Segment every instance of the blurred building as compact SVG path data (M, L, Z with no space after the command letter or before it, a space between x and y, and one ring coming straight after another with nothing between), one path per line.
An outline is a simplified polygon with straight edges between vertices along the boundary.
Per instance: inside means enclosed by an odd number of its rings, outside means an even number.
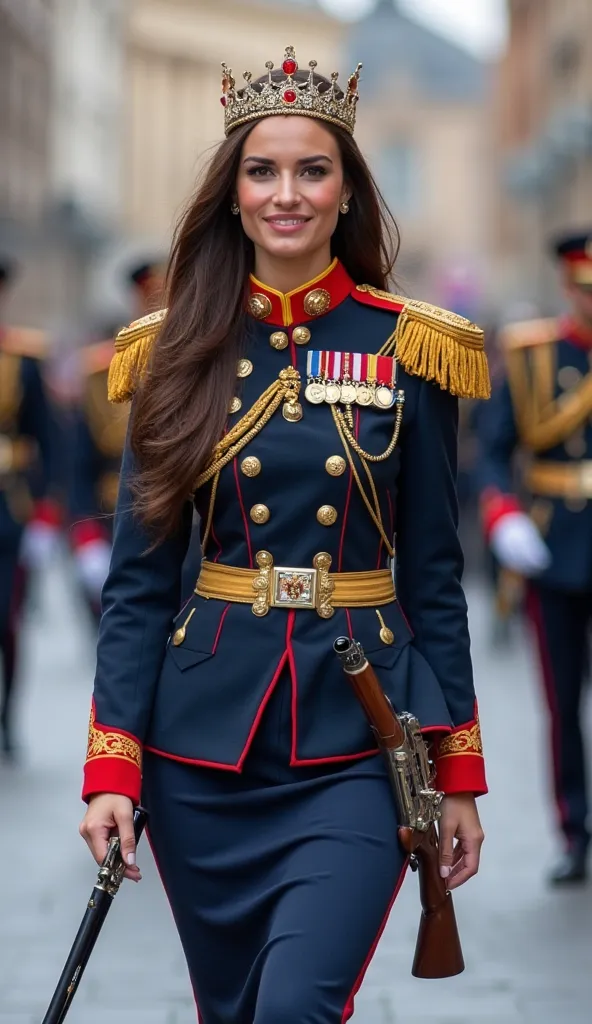
M50 127L52 87L52 58L51 35L53 12L53 0L29 0L28 4L14 0L0 0L0 251L17 258L23 268L30 253L36 249L39 221L46 204L50 182ZM38 266L37 273L24 274L12 298L8 314L18 319L26 314L42 281L42 271Z
M558 303L556 276L546 252L547 240L555 232L592 224L592 3L588 0L509 0L509 43L497 72L494 125L499 189L496 216L496 264L500 298L506 302L528 300L542 312L554 312Z
M357 140L367 156L400 228L402 239L401 256L395 271L400 289L475 317L479 315L489 292L493 185L488 118L489 68L465 50L410 19L393 0L380 0L372 14L350 28L349 49L351 61L363 61Z
M235 0L128 0L129 17L125 67L127 105L124 141L124 225L129 237L168 244L173 227L186 198L191 194L202 161L209 148L223 137L220 64L224 59L240 82L244 70L251 70L254 76L265 73L265 61L281 64L286 44L294 45L301 64L316 58L320 70L339 68L344 27L307 3Z

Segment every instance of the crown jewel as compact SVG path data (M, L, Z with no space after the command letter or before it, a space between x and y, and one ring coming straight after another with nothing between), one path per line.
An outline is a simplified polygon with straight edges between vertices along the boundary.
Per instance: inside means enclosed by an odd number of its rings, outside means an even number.
M274 64L270 61L266 62L267 80L255 87L252 83L252 73L244 72L245 86L238 91L231 69L222 63L222 89L221 102L224 109L225 135L229 135L232 130L242 124L267 116L279 114L295 114L313 117L333 123L353 134L358 97L358 84L362 65L358 64L348 79L347 87L343 90L338 86L338 72L331 73L329 87L322 93L315 81L316 60L311 60L308 65L309 73L303 81L295 79L298 68L294 47L288 45L281 68L284 78L275 81L272 75Z

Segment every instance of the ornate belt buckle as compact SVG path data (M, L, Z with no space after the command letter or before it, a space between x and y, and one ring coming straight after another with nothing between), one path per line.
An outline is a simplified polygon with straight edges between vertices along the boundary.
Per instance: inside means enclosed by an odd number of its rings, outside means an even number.
M292 567L278 567L273 568L271 604L274 607L315 609L316 605L317 577L317 570Z

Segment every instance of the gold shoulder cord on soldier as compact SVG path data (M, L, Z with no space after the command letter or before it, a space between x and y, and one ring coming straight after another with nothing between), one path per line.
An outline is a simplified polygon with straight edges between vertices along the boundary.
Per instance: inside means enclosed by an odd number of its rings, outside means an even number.
M504 351L509 386L519 435L523 444L533 452L542 451L560 444L573 434L592 414L592 374L587 374L577 386L564 393L559 401L555 396L557 343L560 333L558 320L549 318L508 325L500 336L500 343Z

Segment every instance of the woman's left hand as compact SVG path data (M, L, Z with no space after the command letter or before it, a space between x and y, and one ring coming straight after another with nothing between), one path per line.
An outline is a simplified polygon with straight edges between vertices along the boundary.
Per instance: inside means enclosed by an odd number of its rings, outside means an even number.
M474 795L470 793L461 793L445 796L442 802L442 811L439 825L440 847L440 874L446 881L449 890L459 887L478 872L481 847L484 840L484 833L482 829Z

